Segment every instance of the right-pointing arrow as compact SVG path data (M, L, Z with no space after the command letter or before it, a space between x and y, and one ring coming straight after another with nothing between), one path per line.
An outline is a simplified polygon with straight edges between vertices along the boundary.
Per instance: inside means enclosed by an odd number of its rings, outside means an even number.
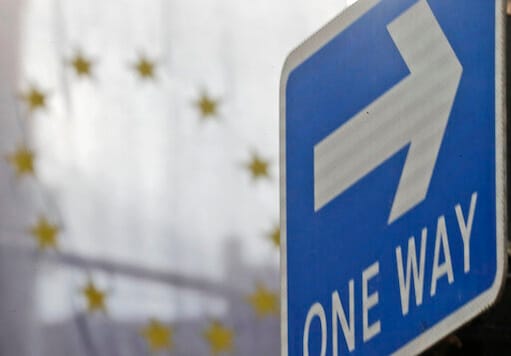
M382 96L361 111L320 142L314 146L314 189L315 211L319 210L408 144L409 148L388 221L391 223L425 199L463 69L428 4L426 0L421 0L388 25L388 30L411 73Z

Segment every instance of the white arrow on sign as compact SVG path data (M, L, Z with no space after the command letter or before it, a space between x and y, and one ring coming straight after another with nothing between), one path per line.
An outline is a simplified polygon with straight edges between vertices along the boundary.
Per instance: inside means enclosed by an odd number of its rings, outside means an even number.
M350 119L314 147L314 187L315 211L319 210L400 150L409 144L407 155L388 221L391 223L425 199L429 186L440 147L462 73L463 69L426 0L421 0L387 26L389 33L410 71L408 76L383 95Z

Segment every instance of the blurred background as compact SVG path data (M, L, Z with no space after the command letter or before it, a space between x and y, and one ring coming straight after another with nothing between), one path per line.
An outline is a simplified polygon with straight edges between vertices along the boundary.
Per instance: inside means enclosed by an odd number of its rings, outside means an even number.
M279 317L278 108L279 76L286 54L354 0L260 0L253 2L230 0L0 0L0 355L68 356L73 355L278 355L280 350Z

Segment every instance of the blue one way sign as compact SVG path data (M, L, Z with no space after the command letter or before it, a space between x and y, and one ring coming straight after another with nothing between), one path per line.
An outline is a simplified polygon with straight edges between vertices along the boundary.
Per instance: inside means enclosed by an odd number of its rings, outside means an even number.
M495 301L503 284L505 259L505 146L503 83L503 34L504 0L359 0L289 55L284 68L281 86L282 343L282 355L286 355L415 354L442 338L481 312Z

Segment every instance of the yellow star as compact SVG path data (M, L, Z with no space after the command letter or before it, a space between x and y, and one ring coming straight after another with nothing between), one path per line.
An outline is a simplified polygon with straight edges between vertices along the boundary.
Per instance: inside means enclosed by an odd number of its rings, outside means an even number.
M164 325L160 322L156 320L151 320L149 323L141 332L147 343L151 351L167 350L172 348L173 344L172 339L172 329Z
M86 286L82 290L82 292L85 297L87 301L87 308L90 314L91 313L98 311L106 312L105 300L105 296L106 298L105 292L100 290L96 288L92 281L89 281Z
M211 352L214 356L221 352L228 351L232 350L233 338L233 332L231 329L224 327L221 323L217 321L213 321L204 333L204 337L210 346Z
M206 118L215 116L217 115L217 111L218 101L210 97L206 94L202 94L200 98L197 100L195 104L199 110L202 117L202 118Z
M255 292L247 297L248 302L252 307L258 317L263 317L271 315L279 315L279 298L278 294L270 291L263 285L258 285Z
M154 78L155 64L154 62L142 56L139 59L134 65L136 70L141 78L146 79Z
M7 159L15 170L18 177L25 175L34 175L34 155L32 151L27 147L22 145L16 151L11 154L7 156Z
M275 246L275 247L279 248L280 246L280 226L278 225L270 232L269 237L271 241L272 241Z
M57 248L57 236L59 232L59 227L51 223L44 216L39 218L36 224L31 227L30 232L37 242L40 250L44 250L48 248Z
M256 155L253 155L251 160L246 166L249 170L251 172L252 176L253 179L264 178L264 177L269 178L268 166L269 164L268 162L262 159Z
M28 106L30 111L35 111L36 109L45 107L46 103L46 98L45 93L39 90L34 87L31 87L26 93L22 94L22 97Z
M82 54L78 52L75 56L70 62L75 71L78 76L90 76L91 74L91 68L92 64L91 61L84 57Z

